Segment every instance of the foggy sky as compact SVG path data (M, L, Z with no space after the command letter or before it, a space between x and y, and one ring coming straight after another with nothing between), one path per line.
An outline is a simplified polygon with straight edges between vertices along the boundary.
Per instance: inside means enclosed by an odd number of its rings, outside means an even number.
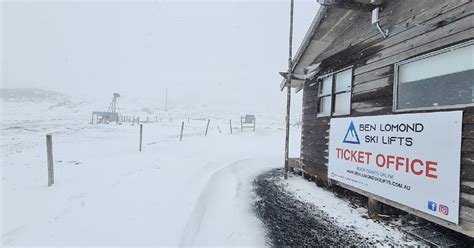
M10 88L29 87L60 91L72 95L84 95L110 98L111 92L119 92L124 97L140 97L155 98L161 103L164 96L164 89L168 88L170 103L218 105L231 108L242 107L249 111L253 108L266 111L284 112L286 94L279 91L281 77L276 73L287 70L289 1L237 2L224 1L205 2L195 1L143 1L139 2L91 1L3 1L1 13L2 69L1 86ZM302 40L319 6L313 1L296 1L295 6L294 54ZM295 98L295 110L301 109L301 92Z

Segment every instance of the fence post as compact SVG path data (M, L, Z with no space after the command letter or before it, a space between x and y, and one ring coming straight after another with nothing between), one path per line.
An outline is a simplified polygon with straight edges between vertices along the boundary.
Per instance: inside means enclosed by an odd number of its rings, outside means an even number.
M230 118L229 122L230 126L230 134L232 134L232 123Z
M183 132L184 128L184 121L183 121L181 126L180 141L182 141Z
M157 116L155 117L156 121L154 122L158 123L158 117Z
M240 118L241 122L240 120L241 124L241 132L243 132L243 124L242 117Z
M140 124L140 130L139 145L139 150L141 153L142 149L142 140L143 128L143 124Z
M205 135L206 137L207 135L210 122L210 120L209 118L207 123Z
M47 154L48 172L48 187L54 184L54 177L53 160L52 141L52 136L51 134L47 134L46 136Z

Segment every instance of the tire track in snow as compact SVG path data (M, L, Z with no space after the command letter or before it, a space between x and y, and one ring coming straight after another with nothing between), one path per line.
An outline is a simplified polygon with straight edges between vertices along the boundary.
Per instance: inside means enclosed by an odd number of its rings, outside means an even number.
M259 221L250 213L251 209L251 183L253 176L268 167L269 163L262 167L266 163L261 161L253 159L245 159L236 161L212 173L197 200L183 231L180 241L180 246L201 245L256 245L256 241L264 245L263 230L251 230L256 226L261 226ZM231 211L238 209L235 213Z
M215 191L218 185L218 181L222 178L220 178L221 174L226 174L230 167L237 166L242 163L252 159L246 159L242 160L239 160L222 168L211 174L211 175L207 181L206 185L200 194L184 230L180 243L180 246L187 246L192 245L195 239L199 232L206 209L212 195ZM233 183L231 182L227 181L227 183ZM233 195L237 195L234 192Z

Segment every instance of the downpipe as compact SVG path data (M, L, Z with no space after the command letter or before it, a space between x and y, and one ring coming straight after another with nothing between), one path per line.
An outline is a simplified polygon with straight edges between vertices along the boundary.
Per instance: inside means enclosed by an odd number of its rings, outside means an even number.
M379 18L379 14L381 7L377 7L372 10L372 24L378 31L383 37L383 38L387 38L389 33L389 30L387 29L383 30L381 26L380 27Z

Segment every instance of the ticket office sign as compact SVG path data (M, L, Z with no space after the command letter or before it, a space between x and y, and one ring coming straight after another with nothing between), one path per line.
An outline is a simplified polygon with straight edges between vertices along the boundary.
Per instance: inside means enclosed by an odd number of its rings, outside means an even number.
M460 168L462 121L462 111L407 114L363 117L333 118L330 125L329 159L328 174L330 178L443 219L458 224L459 214Z

